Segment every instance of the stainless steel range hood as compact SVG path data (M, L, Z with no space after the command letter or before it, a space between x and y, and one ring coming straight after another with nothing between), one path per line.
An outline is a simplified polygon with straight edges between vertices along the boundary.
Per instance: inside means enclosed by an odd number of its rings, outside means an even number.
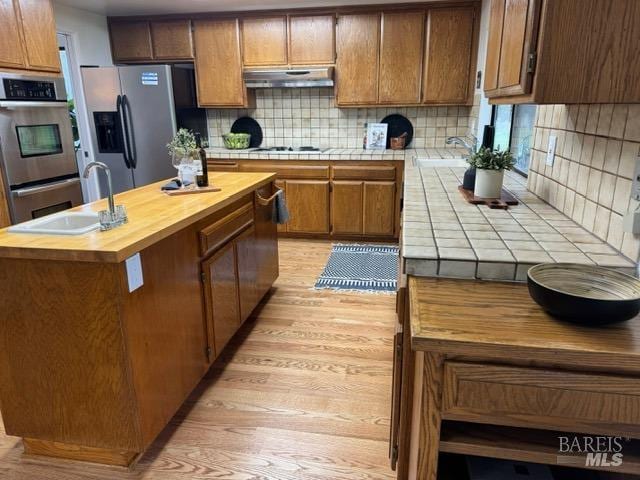
M333 78L333 67L315 67L307 69L245 69L243 73L243 77L248 88L281 88L286 87L290 88L305 87L329 87L334 85Z

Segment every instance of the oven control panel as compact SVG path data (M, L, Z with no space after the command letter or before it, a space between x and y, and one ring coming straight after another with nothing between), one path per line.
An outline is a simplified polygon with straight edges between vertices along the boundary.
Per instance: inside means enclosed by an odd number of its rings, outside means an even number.
M56 91L54 82L14 79L3 78L3 83L5 94L5 99L10 100L56 100Z

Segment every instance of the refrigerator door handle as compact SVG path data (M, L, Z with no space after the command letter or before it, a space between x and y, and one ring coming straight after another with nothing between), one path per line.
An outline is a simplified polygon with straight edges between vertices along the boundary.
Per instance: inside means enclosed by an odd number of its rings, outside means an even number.
M129 159L132 167L134 170L137 166L137 155L133 125L129 100L125 93L122 100L124 115L126 120L125 127L128 134L129 146Z
M128 153L128 138L126 124L126 120L124 114L123 99L121 95L117 95L116 105L117 113L117 117L120 124L121 130L120 134L122 138L123 146L123 152L124 162L127 168L127 169L131 169L131 165Z

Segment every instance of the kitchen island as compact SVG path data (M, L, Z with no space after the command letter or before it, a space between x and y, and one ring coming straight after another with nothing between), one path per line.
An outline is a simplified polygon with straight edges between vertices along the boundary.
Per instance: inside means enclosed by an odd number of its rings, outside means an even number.
M129 223L110 231L74 236L31 235L0 231L0 399L7 434L23 437L25 453L125 466L133 463L166 425L243 322L247 319L278 276L276 225L272 222L273 173L219 173L210 175L210 182L222 191L170 197L160 191L161 182L117 195L114 200L128 209ZM97 211L107 207L104 200L74 210Z

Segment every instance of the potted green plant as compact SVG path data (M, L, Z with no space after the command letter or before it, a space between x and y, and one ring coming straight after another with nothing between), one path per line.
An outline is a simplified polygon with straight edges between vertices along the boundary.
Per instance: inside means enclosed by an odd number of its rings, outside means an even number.
M474 192L475 196L483 198L500 198L504 177L504 171L512 169L515 163L512 154L507 150L502 151L481 147L478 151L469 157L468 162L471 166L476 168L476 178Z
M170 155L172 159L172 164L178 171L179 177L183 184L186 182L194 183L195 179L194 159L198 156L199 152L196 143L195 135L188 129L181 128L177 132L167 146Z

